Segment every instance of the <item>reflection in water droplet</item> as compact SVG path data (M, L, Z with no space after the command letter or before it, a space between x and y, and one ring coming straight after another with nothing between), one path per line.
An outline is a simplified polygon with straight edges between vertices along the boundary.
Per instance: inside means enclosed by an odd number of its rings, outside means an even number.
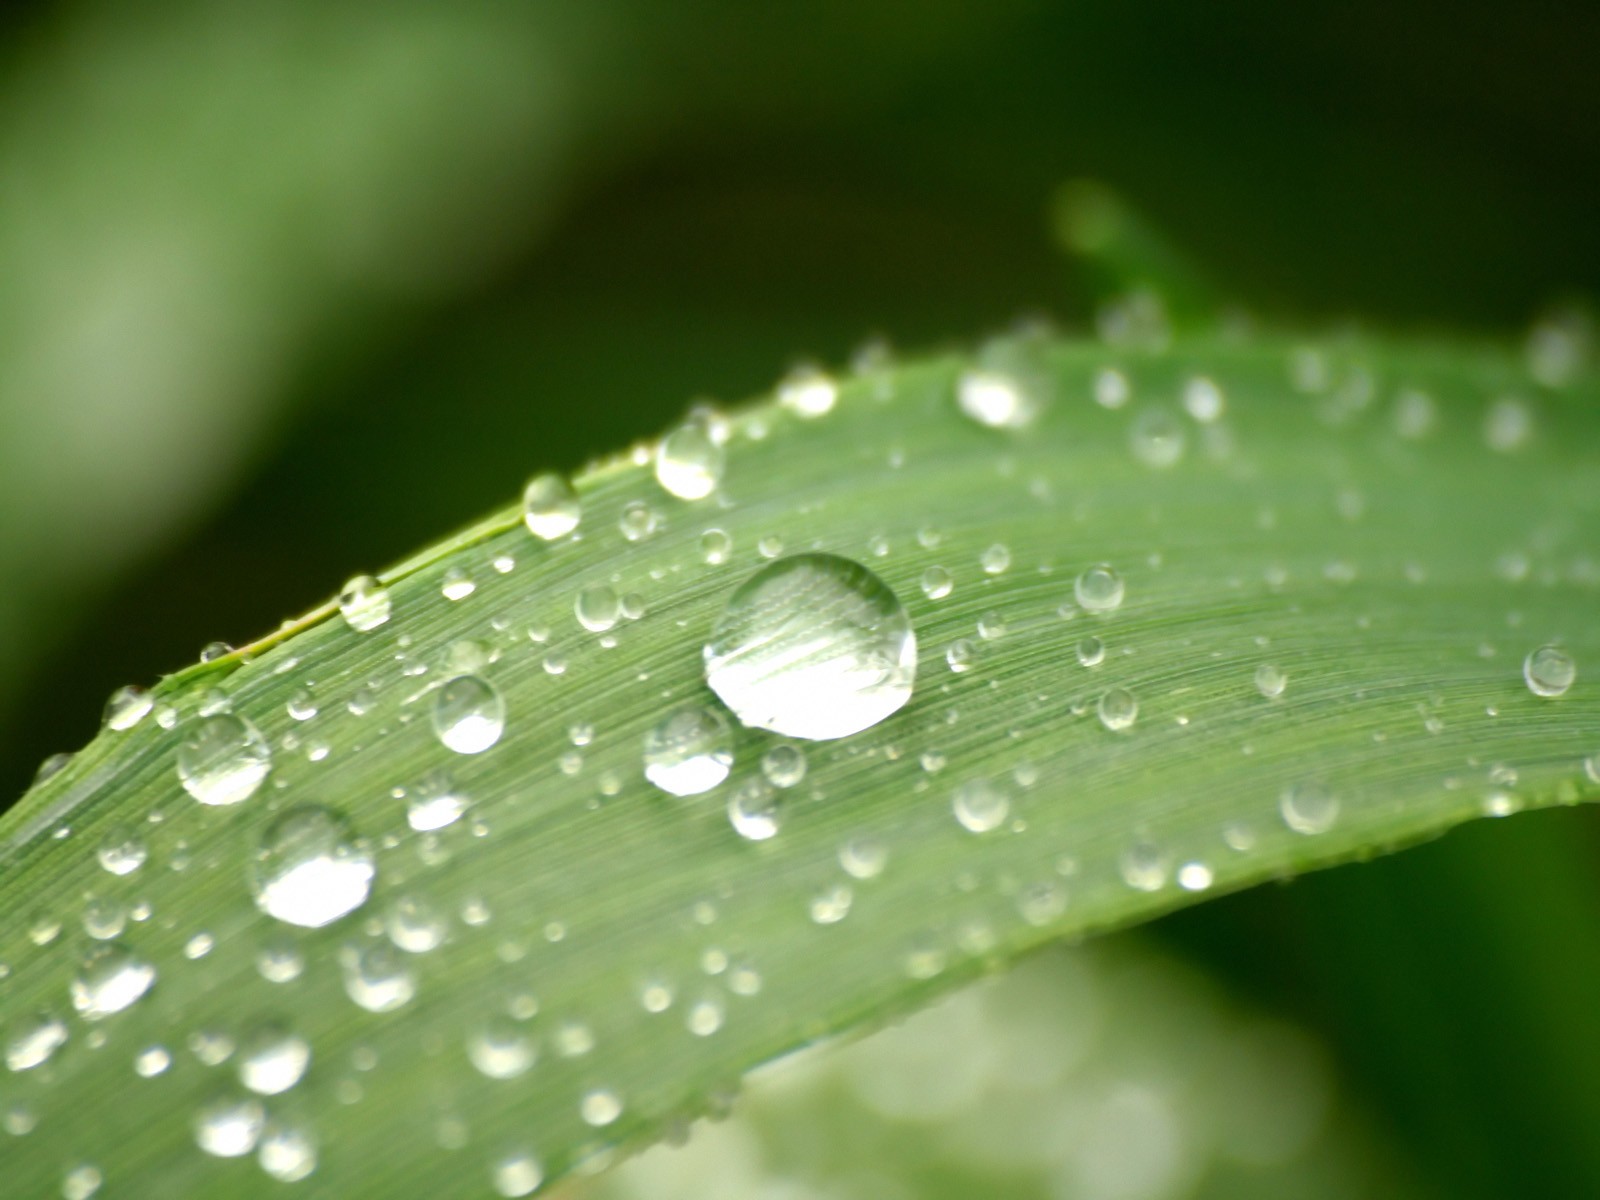
M340 814L320 806L304 806L282 813L265 829L252 862L252 885L258 909L279 920L312 929L324 926L359 908L369 896L376 868L370 850Z
M255 1148L265 1122L265 1114L259 1100L226 1096L211 1102L198 1111L194 1124L195 1140L200 1149L214 1156L227 1158L245 1156Z
M1110 565L1100 564L1084 570L1077 578L1074 585L1074 595L1079 605L1086 611L1094 613L1105 613L1113 611L1123 603L1125 587L1121 577Z
M1294 832L1307 835L1325 833L1335 825L1340 809L1339 799L1327 785L1319 781L1305 781L1293 785L1286 789L1280 798L1279 808L1284 823Z
M135 726L151 711L154 701L149 692L137 686L127 686L118 689L112 693L107 702L103 719L104 728L113 731L125 731Z
M675 796L698 795L715 787L727 778L733 762L732 737L726 720L718 710L699 704L680 709L668 715L645 735L643 751L643 767L646 778L657 787Z
M911 697L916 665L916 640L903 604L875 574L855 562L832 555L813 553L778 559L754 574L731 595L704 650L707 683L746 726L765 728L787 736L811 740L839 739L877 724L902 707Z
M952 794L952 809L957 820L968 832L979 833L989 832L1001 826L1009 812L1009 798L1003 790L987 779L974 779L960 785Z
M270 771L271 753L266 741L249 721L229 712L197 719L180 743L177 752L177 775L184 789L200 803L212 806L233 805L246 800L256 792Z
M565 478L553 473L545 473L532 478L525 488L523 504L523 521L531 533L542 540L551 541L565 537L578 527L581 514L580 502L574 490Z
M305 1040L282 1025L274 1024L260 1027L247 1037L242 1048L238 1066L240 1081L251 1091L261 1095L276 1095L293 1088L304 1075L311 1059L311 1047Z
M156 968L139 958L127 947L119 943L108 942L94 946L86 953L69 987L74 1009L86 1020L97 1020L122 1011L144 996L156 979Z
M1552 645L1544 645L1529 653L1524 662L1524 679L1529 689L1534 695L1547 698L1559 697L1569 690L1576 678L1576 663L1571 655L1559 647Z
M703 499L711 494L719 484L725 465L724 451L703 422L690 421L669 433L658 446L655 459L655 474L662 487L673 496L688 501Z
M505 727L505 707L503 698L494 686L479 676L467 674L454 677L440 687L435 698L432 719L435 732L444 747L461 754L470 755L486 751L498 742Z
M358 632L368 632L385 624L392 615L392 601L389 592L370 576L360 575L349 580L339 594L338 605L342 617L351 630Z
M1136 721L1139 709L1137 698L1126 688L1113 688L1102 695L1098 704L1099 719L1106 729L1113 731L1123 731L1129 729Z

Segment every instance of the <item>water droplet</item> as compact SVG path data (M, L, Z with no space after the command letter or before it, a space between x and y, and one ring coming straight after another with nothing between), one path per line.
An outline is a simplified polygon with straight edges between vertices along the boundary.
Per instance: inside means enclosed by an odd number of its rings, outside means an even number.
M945 657L948 668L955 673L963 673L975 666L976 652L971 640L963 638L953 641L947 648Z
M428 899L415 895L403 895L396 898L390 907L386 922L386 931L391 941L400 949L415 954L431 952L444 942L447 932L447 925L444 917Z
M249 1090L260 1095L277 1095L294 1087L303 1077L311 1059L311 1047L307 1041L283 1026L274 1024L260 1027L245 1040L238 1063L239 1080Z
M1025 922L1036 927L1042 927L1052 922L1064 912L1067 904L1067 893L1059 884L1051 880L1043 880L1027 885L1018 891L1016 901L1018 912Z
M722 1028L725 1012L721 999L709 996L698 1000L688 1011L685 1022L686 1027L694 1036L705 1037L712 1036Z
M97 852L97 858L102 868L114 876L125 876L139 869L147 861L148 849L142 841L125 828L118 827L107 832Z
M220 640L208 643L203 647L199 655L199 660L202 664L216 661L232 653L235 649L228 643Z
M1254 683L1257 690L1264 698L1273 699L1281 697L1285 692L1288 680L1286 673L1272 663L1262 663L1256 667L1254 674Z
M523 521L533 535L545 541L553 541L570 535L580 524L581 504L575 491L565 478L555 473L543 473L532 478L526 486L523 499Z
M731 595L704 650L707 682L744 724L811 741L845 737L871 727L901 708L911 697L916 665L916 641L906 610L888 586L862 565L833 555L812 553L777 560L755 573Z
M729 798L727 810L730 824L741 837L751 841L766 841L778 834L781 824L781 800L775 791L761 779L750 779L739 786Z
M1102 663L1105 657L1105 647L1102 639L1096 636L1088 636L1078 642L1076 648L1076 654L1080 664L1086 667L1095 667Z
M634 501L625 506L619 519L618 526L625 539L630 542L638 542L649 538L656 530L658 523L658 517L654 510L642 502Z
M927 568L921 576L920 585L925 596L931 600L938 600L947 597L953 589L953 580L949 571L943 567L935 565Z
M469 797L456 786L448 774L438 770L425 777L410 790L407 800L407 824L416 832L432 832L452 825L463 815L469 804Z
M9 1070L16 1072L32 1069L46 1062L68 1039L68 1028L64 1021L54 1015L41 1013L20 1023L15 1029L6 1045L5 1060Z
M620 616L620 602L615 591L609 585L599 584L584 587L578 591L574 603L574 612L578 621L586 630L597 633L608 631L615 626Z
M1209 378L1197 376L1189 380L1184 387L1182 402L1185 410L1195 421L1209 424L1217 421L1222 415L1225 405L1223 393L1216 383Z
M265 1114L260 1102L252 1098L225 1097L211 1102L199 1110L195 1117L194 1128L196 1144L209 1155L227 1158L244 1156L254 1150L265 1123Z
M1125 587L1122 577L1109 565L1099 564L1090 567L1079 574L1074 585L1074 594L1078 603L1085 611L1104 614L1115 610L1123 603Z
M435 698L432 721L435 733L446 748L464 755L478 754L494 746L502 735L505 724L505 707L503 698L494 686L479 676L467 674L454 677L441 686Z
M580 1102L580 1111L583 1121L593 1127L603 1127L611 1124L619 1118L623 1110L623 1105L619 1095L608 1089L599 1088L586 1091Z
M467 1043L468 1056L474 1067L485 1077L502 1080L516 1078L530 1069L536 1060L536 1052L533 1044L516 1024L504 1017L496 1017L488 1020L472 1034Z
M732 737L726 720L719 711L704 705L691 705L670 714L646 734L643 753L644 774L651 783L674 796L698 795L715 787L727 778L733 762Z
M803 780L808 765L804 751L800 747L789 744L779 744L770 748L763 756L761 764L764 775L774 787L783 788L794 787Z
M988 779L974 779L960 785L952 794L952 809L959 824L971 833L986 833L999 828L1008 817L1011 802L1005 791Z
M104 712L103 727L112 731L125 731L137 725L153 708L154 701L148 690L135 686L125 686L114 691L108 699Z
M1109 411L1123 408L1131 397L1131 389L1125 374L1113 368L1102 368L1095 375L1093 387L1095 402Z
M184 789L200 803L212 806L233 805L246 800L256 792L270 771L271 751L262 735L248 720L234 714L224 713L198 719L179 745L177 752L177 775Z
M252 862L251 881L258 909L283 922L309 928L323 927L360 907L370 894L376 867L371 852L342 815L321 806L304 806L286 811L271 822L263 833Z
M126 1009L146 994L156 979L155 968L135 955L128 947L116 942L106 942L92 947L84 956L70 984L71 1001L78 1014L86 1020L98 1020Z
M1523 672L1526 683L1530 691L1537 696L1551 698L1561 696L1571 687L1576 677L1576 663L1571 655L1559 647L1552 645L1544 645L1529 653L1524 662Z
M442 576L440 585L441 593L445 599L455 602L465 599L477 591L475 582L463 567L450 567Z
M271 939L258 952L256 962L257 971L267 982L278 983L290 982L299 977L304 968L304 960L296 946L287 940Z
M71 1168L64 1174L61 1192L62 1200L90 1200L99 1190L103 1182L103 1176L100 1170L91 1164L80 1164Z
M1197 892L1206 890L1212 886L1215 877L1210 867L1200 862L1189 862L1181 866L1177 873L1177 886L1186 891Z
M1186 446L1186 436L1183 426L1165 409L1147 409L1136 418L1130 429L1130 445L1136 458L1145 465L1157 469L1171 467L1182 457Z
M1331 829L1337 821L1340 809L1338 797L1327 785L1319 781L1306 781L1292 785L1281 794L1279 806L1283 822L1294 832L1307 835L1324 833Z
M346 582L338 597L338 606L342 617L350 629L356 632L368 632L385 624L392 616L392 600L389 592L369 575L358 575Z
M809 912L812 921L819 925L830 925L840 923L848 915L853 903L853 893L850 887L844 884L837 884L825 889L810 901Z
M703 499L716 489L724 471L725 453L704 423L692 420L669 433L660 443L655 456L655 474L662 487L673 496L688 501Z
M1165 884L1169 868L1167 857L1158 847L1146 841L1137 841L1121 857L1119 864L1120 872L1126 884L1138 891L1153 892L1160 890Z
M850 839L839 849L838 858L841 868L855 879L864 880L875 878L882 873L888 859L888 847L878 838L863 835Z
M1409 440L1420 440L1432 432L1437 422L1437 406L1432 396L1426 392L1415 389L1405 389L1398 393L1395 399L1393 420L1396 433L1402 438Z
M705 531L701 536L700 543L703 560L710 565L720 565L726 563L730 557L732 546L732 538L725 530L714 528Z
M1049 404L1053 389L1052 380L1045 354L1047 344L1040 333L1025 332L990 339L979 348L974 366L962 372L956 383L956 396L959 409L971 419L990 428L1020 429L1032 424Z
M291 719L303 722L317 717L319 709L315 695L307 686L295 690L286 703L286 712Z
M1500 453L1512 453L1523 447L1533 434L1533 417L1527 403L1515 398L1502 398L1491 404L1486 414L1483 429L1485 441L1489 448Z
M492 1173L492 1183L497 1194L510 1200L530 1195L537 1190L543 1181L543 1170L537 1158L525 1151L518 1151L501 1158L494 1166Z
M980 557L980 564L984 572L989 575L997 575L1005 572L1011 564L1011 554L1009 548L1002 543L996 543L985 549Z
M790 372L779 384L777 390L778 402L785 408L801 418L810 419L824 416L832 410L837 402L838 390L836 383L829 375L812 366L801 366Z
M1098 703L1098 711L1099 719L1106 729L1113 731L1123 731L1129 729L1135 723L1138 713L1138 702L1132 692L1124 688L1113 688L1103 694Z
M355 1004L369 1012L382 1013L397 1010L411 1001L416 991L416 980L407 963L402 960L391 946L381 943L371 943L361 946L348 946L342 949L340 957L346 993Z
M142 1050L134 1057L134 1070L141 1078L152 1078L160 1075L170 1068L172 1061L172 1055L165 1046L153 1045Z
M275 1119L266 1126L259 1143L257 1155L258 1164L266 1175L281 1182L295 1182L305 1179L314 1172L317 1164L317 1151L314 1137L305 1129Z

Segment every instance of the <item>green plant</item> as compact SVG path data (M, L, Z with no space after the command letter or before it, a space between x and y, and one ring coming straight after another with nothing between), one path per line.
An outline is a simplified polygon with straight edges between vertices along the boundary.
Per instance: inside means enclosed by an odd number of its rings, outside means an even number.
M793 376L772 402L691 423L665 490L648 446L583 473L577 530L544 540L511 507L380 575L383 602L328 604L261 641L173 676L40 785L6 818L0 896L13 919L2 945L12 1111L37 1126L9 1150L8 1179L29 1195L88 1165L121 1191L273 1191L264 1172L195 1148L257 1151L282 1175L308 1167L294 1132L317 1144L315 1179L331 1193L422 1194L560 1178L722 1104L750 1067L833 1034L870 1027L1054 940L1125 926L1206 896L1400 846L1471 818L1590 798L1597 786L1594 604L1600 473L1591 457L1597 380L1548 353L1531 361L1488 345L1165 330L1136 302L1114 311L1113 344L1050 340L1026 331L961 355L898 363L867 353L849 377ZM771 560L817 551L845 557L881 577L907 610L920 655L909 704L840 739L789 742L730 719L731 777L703 795L671 796L643 777L645 740L677 709L716 713L701 652L732 591ZM220 780L190 753L190 780L204 804L179 786L180 748L226 711L259 729L255 764ZM312 1067L281 1095L257 1096L238 1072L293 1063L303 1041ZM318 889L257 860L264 836L310 864ZM337 812L285 827L307 805Z

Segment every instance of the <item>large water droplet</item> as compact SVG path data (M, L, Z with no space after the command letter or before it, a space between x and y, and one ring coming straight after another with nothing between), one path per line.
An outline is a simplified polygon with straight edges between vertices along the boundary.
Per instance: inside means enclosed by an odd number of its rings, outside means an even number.
M375 872L374 860L366 844L354 834L346 818L330 809L307 805L281 814L265 829L252 864L252 884L257 906L268 915L290 924L312 928L325 926L360 907L369 896Z
M670 714L646 734L643 752L644 775L652 784L675 796L697 795L714 788L728 776L733 760L731 732L725 719L718 710L702 705L692 705Z
M274 1024L260 1027L246 1039L238 1064L240 1081L251 1091L261 1095L277 1095L294 1087L303 1076L310 1062L311 1048L307 1041L284 1026Z
M504 730L505 712L504 701L497 688L480 677L468 674L450 679L440 687L435 699L433 714L433 727L441 743L449 749L467 755L480 753L495 745Z
M386 623L392 614L392 602L389 592L370 576L362 575L352 578L345 584L338 597L338 606L345 623L355 632L368 632Z
M902 707L911 698L916 666L916 640L903 604L880 578L858 563L831 554L809 553L776 560L754 574L731 595L704 650L707 683L744 724L807 740L839 739L872 727Z
M199 718L178 746L177 754L177 775L184 789L200 803L212 806L223 806L241 803L255 793L271 769L271 751L264 738L249 721L230 712Z
M664 489L677 498L690 501L702 499L711 494L718 486L725 466L725 454L707 426L701 421L690 421L669 433L658 446L655 459L655 473L658 481Z
M73 1008L86 1020L97 1020L122 1011L144 996L156 979L155 968L135 955L128 947L116 942L107 942L95 946L86 953L69 986Z
M1526 658L1524 664L1524 678L1529 689L1537 696L1549 698L1561 696L1571 687L1576 677L1576 663L1571 655L1559 647L1552 645L1545 645L1534 650Z
M533 535L543 540L551 541L565 537L578 527L581 514L581 505L576 493L568 481L562 476L552 473L545 473L534 477L525 487L523 505L523 517L525 525Z

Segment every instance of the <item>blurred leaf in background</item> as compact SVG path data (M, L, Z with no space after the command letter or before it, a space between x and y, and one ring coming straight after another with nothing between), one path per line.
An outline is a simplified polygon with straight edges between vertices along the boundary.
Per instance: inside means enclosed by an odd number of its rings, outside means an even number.
M46 754L87 741L109 690L178 667L214 636L242 642L325 596L353 569L381 564L506 498L535 467L568 467L658 428L697 396L754 392L800 354L837 361L874 331L915 347L967 337L1037 308L1086 324L1093 275L1074 275L1055 249L1049 203L1063 179L1100 177L1267 316L1441 324L1521 339L1527 318L1554 296L1600 287L1599 8L1581 3L1286 6L865 0L797 5L471 2L458 4L40 5L7 18L0 122L0 790L14 797ZM1155 935L1238 999L1297 1023L1332 1055L1328 1077L1421 1195L1587 1195L1600 1187L1600 1038L1586 1004L1599 979L1596 815L1576 810L1475 828L1401 857L1211 904L1161 923Z

